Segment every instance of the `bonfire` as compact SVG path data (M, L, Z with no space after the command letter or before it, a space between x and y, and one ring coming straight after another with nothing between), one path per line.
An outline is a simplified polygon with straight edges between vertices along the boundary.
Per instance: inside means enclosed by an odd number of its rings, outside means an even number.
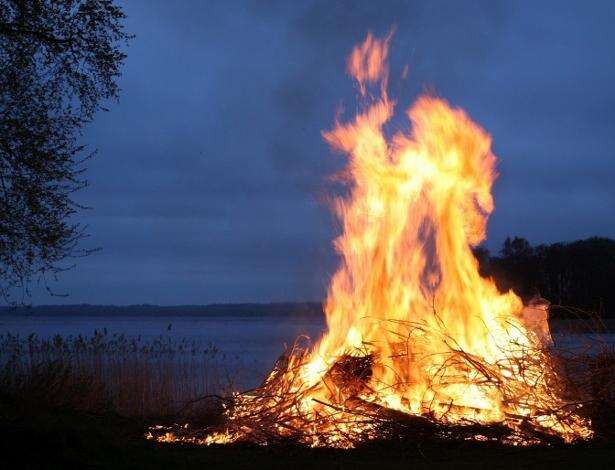
M408 129L389 136L384 129L394 116L395 102L387 95L389 37L379 39L370 34L348 57L348 72L355 81L362 106L353 121L337 123L322 135L332 148L348 155L348 164L342 176L349 190L334 202L334 210L342 225L342 234L333 242L342 262L331 280L325 304L327 331L315 345L300 339L277 363L259 388L233 396L226 404L225 422L219 429L200 433L192 430L157 433L160 441L182 440L206 444L240 442L267 444L290 442L312 446L351 447L369 440L402 436L487 440L520 444L583 440L592 437L591 423L581 416L575 390L570 390L549 350L551 343L545 303L526 306L514 292L499 292L492 280L481 277L472 249L485 239L487 219L494 208L492 189L496 176L496 159L491 149L491 137L463 111L432 95L421 95L407 111Z

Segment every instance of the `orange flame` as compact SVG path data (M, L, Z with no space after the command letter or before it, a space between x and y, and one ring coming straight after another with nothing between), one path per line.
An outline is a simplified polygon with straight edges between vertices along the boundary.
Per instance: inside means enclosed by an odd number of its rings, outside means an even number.
M368 33L366 40L361 44L355 47L348 58L348 73L356 79L362 95L366 95L366 85L381 82L381 93L386 95L386 89L388 81L388 70L387 63L389 43L391 38L391 34L384 40L379 40L373 37L372 33Z
M545 348L550 340L545 307L526 308L513 292L500 293L492 280L481 277L471 248L485 239L487 220L494 207L491 189L497 175L490 136L462 110L451 107L445 100L422 95L407 112L411 127L388 138L383 127L392 119L395 104L387 96L389 36L381 41L371 35L349 55L348 70L358 83L361 96L370 102L350 123L338 123L323 136L333 148L348 154L349 195L337 200L334 207L344 230L334 243L342 262L332 279L325 305L328 331L308 354L292 354L276 367L262 385L263 392L237 396L236 404L228 414L228 430L207 437L206 443L224 443L251 437L260 443L271 432L283 436L296 436L309 445L352 446L352 435L373 436L373 423L352 412L356 403L447 423L500 423L514 430L530 427L569 440L591 437L589 423L575 414L575 406L566 403L557 371ZM379 86L375 96L368 96L368 86Z
M534 322L524 320L530 315L514 292L500 293L492 280L481 277L471 247L485 240L487 219L495 207L491 192L496 176L496 159L491 150L491 137L462 111L440 99L422 95L407 112L412 129L387 138L382 127L393 117L394 105L386 94L389 37L379 40L369 34L365 42L354 49L348 61L349 73L357 80L362 97L370 84L380 84L380 93L351 123L339 123L323 136L332 147L349 155L348 171L352 184L349 197L336 200L335 209L343 225L343 234L334 242L342 261L332 280L325 306L328 332L314 350L304 370L308 387L327 379L326 375L342 355L368 356L375 358L370 379L360 398L407 413L428 415L449 421L507 422L509 416L530 416L543 403L512 404L506 392L527 393L527 375L533 376L533 401L557 401L547 382L548 374L522 362L530 350L541 347L549 336L545 310L535 309ZM320 402L338 401L343 393L328 386L311 393L308 408L318 408ZM497 378L451 358L458 353L481 360L497 369ZM583 431L561 427L550 418L542 418L544 425L561 435L575 435Z

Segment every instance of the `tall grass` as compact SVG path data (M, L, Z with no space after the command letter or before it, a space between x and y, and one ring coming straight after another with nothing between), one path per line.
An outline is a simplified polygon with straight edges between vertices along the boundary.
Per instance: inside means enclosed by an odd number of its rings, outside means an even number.
M596 313L569 307L557 306L560 310L567 311L571 318L551 322L552 329L555 333L553 354L557 357L561 371L569 387L577 397L581 397L584 405L582 412L591 419L596 438L610 442L615 441L615 345L610 338L615 331L615 322L612 318L606 320Z
M148 341L119 334L109 335L105 329L88 336L57 336L47 339L32 335L25 337L9 334L0 334L0 394L5 397L10 396L30 399L34 405L41 400L54 406L65 406L88 412L111 410L124 416L141 417L173 416L179 412L193 411L208 404L197 398L212 394L227 394L233 387L233 374L227 369L228 359L213 346L207 346L162 336Z

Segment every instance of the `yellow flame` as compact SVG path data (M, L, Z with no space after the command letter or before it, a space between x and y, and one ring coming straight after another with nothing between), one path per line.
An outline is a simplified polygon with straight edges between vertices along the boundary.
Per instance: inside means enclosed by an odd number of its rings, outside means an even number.
M592 436L588 423L574 414L562 414L568 405L558 393L559 377L543 348L550 340L544 305L528 310L513 292L500 293L492 280L481 277L471 249L485 239L487 220L494 207L491 188L497 176L490 135L461 110L436 97L422 96L407 110L408 129L389 137L383 129L393 116L395 104L387 95L389 36L381 41L371 35L349 55L348 72L357 82L360 95L369 103L350 123L338 123L323 136L332 147L349 155L346 177L351 182L348 195L337 200L333 206L344 228L334 245L342 260L332 279L325 305L328 331L308 355L291 356L283 367L274 369L263 385L267 393L241 396L227 418L229 426L237 422L240 427L208 437L207 443L232 442L251 432L260 411L281 410L268 425L281 435L290 435L308 423L303 439L310 445L352 446L351 435L371 436L378 433L373 423L348 413L357 401L445 422L502 423L515 430L530 424L568 440ZM375 96L367 92L375 86Z
M549 337L545 314L533 326L520 299L512 292L500 294L492 280L481 277L471 247L485 240L487 220L494 207L491 191L496 177L496 158L491 150L491 137L462 110L451 107L445 100L423 95L407 110L410 130L387 137L383 126L392 118L395 104L388 98L386 88L388 76L387 57L390 36L380 41L371 35L349 55L348 71L356 80L363 97L369 85L380 84L379 95L350 123L339 123L323 136L332 147L349 155L347 175L352 183L349 196L336 201L335 209L343 225L343 233L334 242L342 262L331 282L325 307L328 330L305 367L314 383L316 372L321 378L339 357L359 350L375 359L370 381L361 398L406 412L435 416L449 421L470 420L486 423L506 420L507 414L528 415L535 404L529 403L527 409L508 405L505 389L462 362L450 360L452 352L459 352L498 367L500 381L507 376L520 387L526 386L519 374L535 373L536 381L531 385L547 400L553 400L541 371L515 370L515 361ZM322 387L310 395L312 408L319 408L318 401L332 401L331 387ZM563 434L567 431L550 422L548 426Z

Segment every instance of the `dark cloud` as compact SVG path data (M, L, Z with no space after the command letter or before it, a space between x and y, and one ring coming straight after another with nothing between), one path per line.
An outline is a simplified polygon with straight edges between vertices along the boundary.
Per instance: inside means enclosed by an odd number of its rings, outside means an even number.
M165 304L306 299L320 299L337 262L330 243L337 229L323 201L333 189L325 177L343 166L345 157L332 154L322 140L321 131L330 127L339 108L352 113L356 91L345 73L345 56L369 29L380 36L393 27L391 87L402 111L426 85L465 110L493 135L501 176L496 186L496 211L491 220L489 247L496 250L506 235L524 235L534 243L573 239L592 235L615 236L615 185L611 184L615 171L615 64L612 59L614 3L593 1L591 8L579 2L439 1L313 1L177 2L134 0L125 2L129 30L135 34L121 82L121 103L95 119L83 139L100 151L89 167L90 187L79 196L79 201L94 208L79 216L92 234L86 245L102 247L102 251L78 262L78 267L53 284L56 291L69 292L71 297L54 299L36 291L34 302L153 303ZM399 78L404 65L410 66L408 80ZM395 121L394 128L407 126L403 116Z

